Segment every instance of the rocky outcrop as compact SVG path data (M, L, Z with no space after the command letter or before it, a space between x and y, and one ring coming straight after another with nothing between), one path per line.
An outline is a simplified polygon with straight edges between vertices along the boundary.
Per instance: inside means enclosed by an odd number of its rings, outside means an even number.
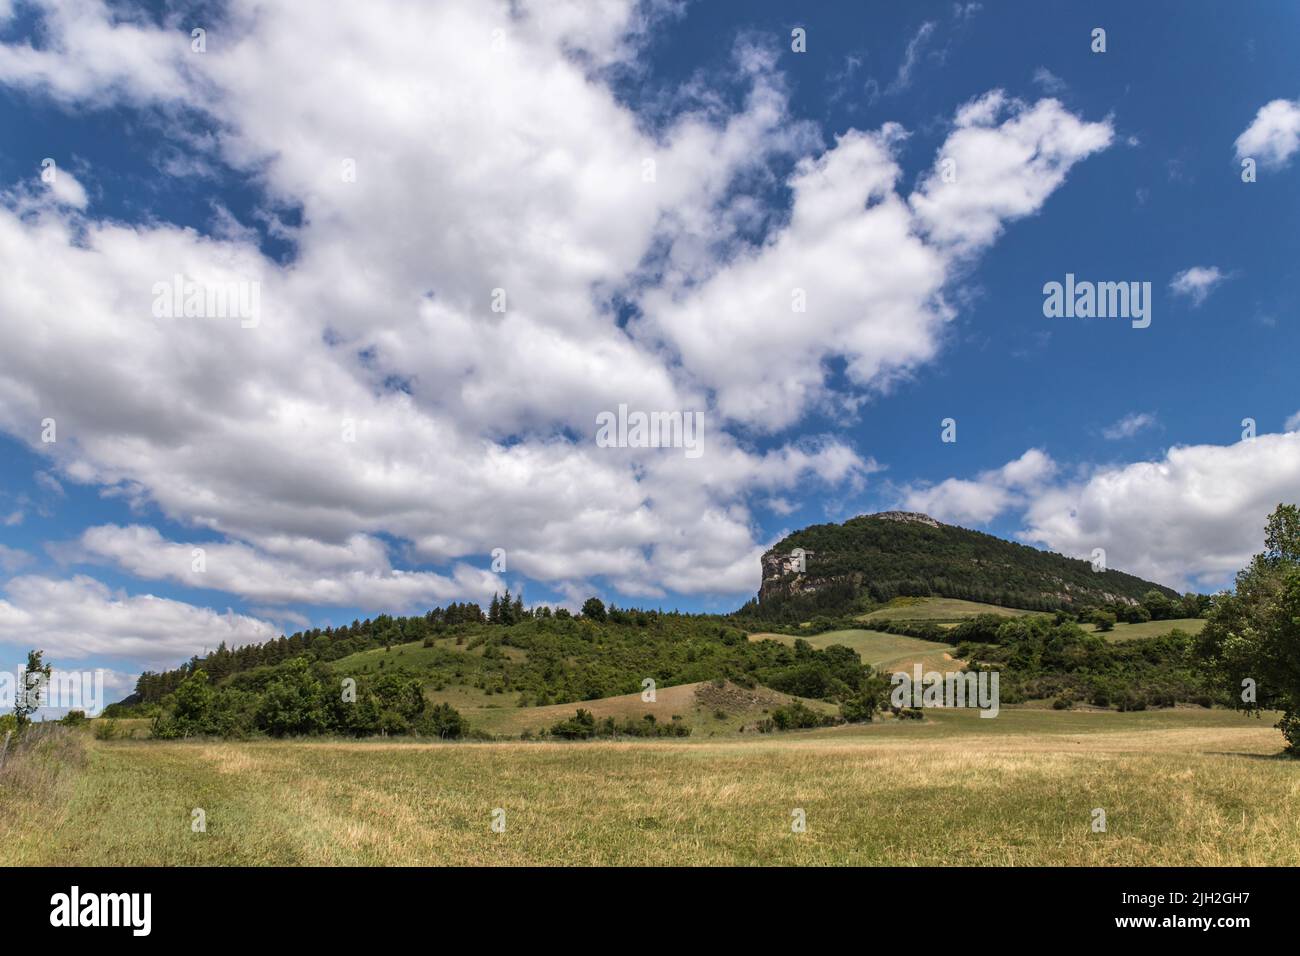
M941 523L926 514L913 512L895 511L887 511L873 514L865 517L892 521L918 523L937 528L941 527Z

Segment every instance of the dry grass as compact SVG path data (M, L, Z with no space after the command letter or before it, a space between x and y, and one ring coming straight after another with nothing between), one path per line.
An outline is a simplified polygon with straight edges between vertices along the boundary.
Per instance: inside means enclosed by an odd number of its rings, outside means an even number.
M50 824L0 841L0 863L107 864L981 864L1163 864L1224 865L1300 863L1300 833L1293 809L1300 804L1300 763L1276 758L1281 737L1265 723L1214 711L1170 711L1141 714L1006 711L991 721L966 712L937 713L922 723L894 722L750 739L573 743L255 742L248 743L94 742L88 765L58 813L28 823ZM1096 806L1106 810L1108 831L1094 834L1089 826ZM191 810L206 811L207 833L191 832ZM791 810L807 814L807 833L791 833ZM506 810L506 832L490 829L493 808Z
M889 671L901 670L910 671L915 663L921 663L923 670L958 670L965 663L953 658L954 647L948 644L866 629L846 629L805 636L796 636L773 633L754 633L749 635L750 640L772 639L792 646L795 640L804 639L814 648L820 650L832 645L846 646L858 653L863 663L874 668Z
M932 597L904 597L895 599L883 607L857 618L866 621L884 619L900 621L958 621L981 614L992 614L1009 617L1031 614L1036 612L952 598Z
M34 725L24 734L11 739L0 774L0 861L4 858L3 848L61 821L67 809L80 773L86 762L86 733L82 730L73 730L57 725Z

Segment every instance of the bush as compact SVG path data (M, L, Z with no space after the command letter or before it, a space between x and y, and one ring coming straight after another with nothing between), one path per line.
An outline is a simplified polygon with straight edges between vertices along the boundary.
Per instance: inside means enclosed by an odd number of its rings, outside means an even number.
M799 700L794 700L790 704L775 708L772 712L771 720L777 729L784 730L812 728L830 725L836 722L834 718L813 710Z
M116 739L119 735L119 731L117 721L111 718L102 718L94 722L93 735L95 739L106 741Z
M588 710L578 708L574 717L556 723L552 727L550 732L554 736L566 739L588 739L595 736L595 718Z
M466 720L450 704L442 703L430 709L419 722L419 732L426 736L434 736L444 739L458 739L465 736L469 728Z

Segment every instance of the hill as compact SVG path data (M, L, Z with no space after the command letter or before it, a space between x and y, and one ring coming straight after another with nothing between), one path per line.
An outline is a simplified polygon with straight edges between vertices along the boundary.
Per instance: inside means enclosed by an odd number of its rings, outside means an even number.
M939 596L1027 610L1045 611L1137 603L1153 589L1171 599L1179 596L1169 588L1117 570L1094 571L1092 564L938 521L925 515L901 511L859 516L841 524L814 525L789 535L762 556L762 582L757 598L740 613L769 620L792 620L800 616L847 614L874 602L886 602L900 596Z

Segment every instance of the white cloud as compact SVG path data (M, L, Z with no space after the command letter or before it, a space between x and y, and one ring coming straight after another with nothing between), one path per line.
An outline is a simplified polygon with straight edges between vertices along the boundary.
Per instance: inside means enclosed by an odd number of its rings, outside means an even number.
M1284 425L1284 431L1289 432L1300 430L1300 411L1297 411L1287 418Z
M941 521L962 525L984 525L1009 509L1027 501L1026 494L1037 489L1055 473L1056 465L1046 453L1039 449L1030 449L1021 456L998 469L983 472L973 480L950 478L932 486L912 486L902 489L901 506L907 510L923 512Z
M1141 413L1130 413L1111 425L1103 429L1102 434L1107 440L1119 440L1132 437L1143 430L1156 426L1157 422L1156 416L1151 413L1143 412Z
M1058 95L1068 89L1066 82L1046 68L1039 66L1033 74L1033 82L1048 95Z
M902 92L911 86L914 71L920 58L921 52L936 28L936 24L932 21L927 21L922 23L907 45L903 60L894 79L886 90L887 94Z
M601 575L631 594L747 592L759 583L754 507L776 498L791 506L808 488L858 488L879 466L837 438L822 437L751 451L736 426L774 433L834 404L824 384L828 361L840 355L862 393L882 390L937 354L953 310L943 292L968 256L991 243L1006 222L1037 212L1076 161L1110 143L1109 123L1084 123L1050 99L1030 106L994 94L963 110L942 153L960 159L957 191L929 180L909 199L898 192L901 127L848 132L827 150L790 112L775 55L743 44L734 55L741 105L729 109L699 83L674 91L675 112L650 124L614 95L600 71L611 64L633 65L646 21L633 3L492 5L478 2L264 5L238 0L209 32L209 53L190 53L188 35L88 0L52 11L41 50L0 43L0 82L71 106L140 109L207 168L230 167L267 194L262 214L298 205L302 226L275 225L298 254L289 266L270 260L228 215L212 236L154 221L131 224L97 219L75 203L32 202L15 191L0 208L0 313L24 315L0 353L0 427L50 458L50 471L212 535L209 584L258 602L427 601L481 597L484 580L470 565L505 547L514 572L570 590ZM669 450L595 448L595 415L618 406L705 412L707 453L693 461ZM256 329L223 319L154 319L153 287L179 274L201 283L258 283L262 315ZM154 580L175 580L187 546L142 526L89 534L102 559ZM768 168L796 155L791 216L755 245L740 237L765 215ZM614 291L640 308L640 318L622 328L607 305ZM401 571L382 539L411 560L449 566L445 573ZM32 423L56 417L60 441L37 445ZM807 291L808 312L791 313L793 289ZM495 288L508 296L504 316L489 309ZM194 115L207 116L214 131L195 134ZM343 441L343 420L355 421L356 441ZM456 37L430 56L430 37Z
M58 170L52 182L46 184L50 194L56 204L71 207L78 210L84 210L88 204L88 198L84 187L77 178L65 170Z
M1089 558L1096 547L1106 550L1108 566L1177 588L1220 588L1262 548L1264 521L1278 503L1296 502L1300 488L1300 431L1266 435L1228 446L1206 445L1174 447L1157 460L1096 466L1060 478L1061 470L1043 465L1031 470L1035 478L1016 490L1008 488L1007 470L1024 462L1025 457L971 481L952 478L930 488L913 490L904 505L956 523L983 523L1010 511L1022 514L1022 539L1074 557Z
M1293 155L1300 150L1300 100L1276 99L1261 107L1252 123L1239 136L1235 142L1235 149L1238 160L1252 158L1265 168L1280 168L1287 165Z
M1084 158L1109 146L1114 138L1110 121L1093 123L1080 120L1054 99L1044 99L1031 106L1008 98L999 89L967 103L957 114L955 128L938 154L938 162L910 199L920 226L934 243L960 254L972 254L995 241L1006 223L1038 212L1050 194L1062 184L1071 167ZM952 176L945 178L944 160L951 161Z
M130 659L152 667L167 667L204 648L214 649L223 641L229 646L274 639L280 633L264 621L231 612L223 613L148 594L128 596L84 575L63 581L35 575L15 578L4 585L0 605L0 642L45 650L52 661L60 663L94 655Z
M1200 306L1212 291L1229 276L1216 267L1193 266L1176 274L1170 282L1170 289L1176 294L1190 298L1194 306Z
M32 561L32 556L23 550L0 544L0 570L11 574Z
M497 574L463 564L456 565L450 577L435 573L394 570L389 564L384 547L376 539L356 535L340 546L327 546L309 539L271 540L261 549L241 543L182 543L165 540L155 528L107 525L86 529L78 543L87 559L106 560L137 577L152 580L168 580L191 587L217 589L257 602L352 606L396 613L426 608L468 595L482 603L506 586Z
M1171 448L1162 460L1099 468L1085 480L1038 495L1026 513L1026 537L1068 554L1088 555L1094 547L1105 547L1110 565L1171 585L1221 586L1261 548L1265 519L1279 502L1295 502L1300 484L1300 432L1262 436L1228 446L1202 445Z

